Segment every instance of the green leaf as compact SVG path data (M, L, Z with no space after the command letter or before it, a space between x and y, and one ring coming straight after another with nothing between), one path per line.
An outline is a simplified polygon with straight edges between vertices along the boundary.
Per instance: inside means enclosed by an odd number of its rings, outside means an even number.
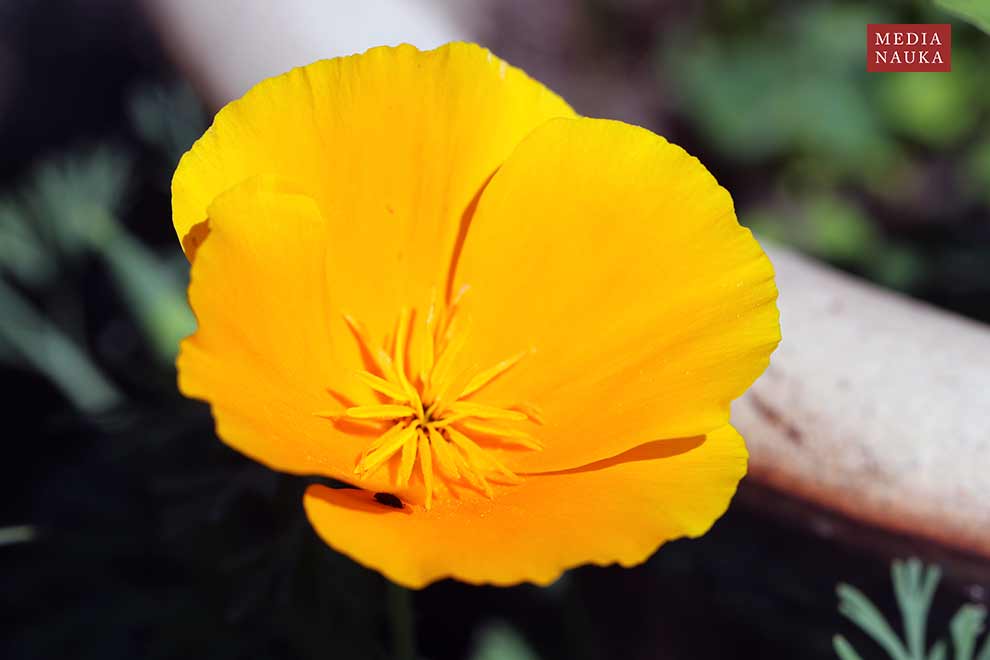
M9 287L0 278L0 309L3 313L0 317L0 338L24 361L49 378L77 408L87 412L103 412L116 405L121 399L119 392L73 341L42 315L14 289Z
M938 640L932 647L926 660L946 660L947 654L946 643L942 640Z
M120 229L113 239L98 246L98 252L110 266L113 276L158 355L165 362L171 362L177 353L180 340L195 330L195 322L186 300L182 284L159 258L124 230Z
M133 236L118 222L117 213L125 197L130 176L128 156L111 149L102 148L67 156L44 163L38 168L24 197L24 208L39 223L66 254L90 251L100 255L109 266L116 282L159 358L167 364L174 360L180 340L194 331L195 323L186 301L183 280L161 259ZM8 213L0 213L0 238L8 224L15 231L17 218ZM5 251L0 248L0 260Z
M927 619L941 573L937 566L926 567L917 557L903 561L896 560L892 563L891 572L897 602L902 614L907 649L871 601L854 587L840 583L837 588L840 601L839 611L870 635L888 654L893 660L948 660L948 644L943 640L936 641L926 655L924 651ZM973 660L973 652L986 616L986 609L979 605L972 604L961 607L950 623L952 643L955 650L955 660ZM859 656L843 636L837 634L833 639L833 646L841 660L859 660ZM990 660L990 636L989 636L975 660Z
M519 633L505 623L497 622L487 625L481 632L474 652L471 656L472 660L538 660L538 656L532 650Z
M978 635L982 631L986 613L985 609L978 605L967 604L961 607L950 622L950 628L952 640L955 651L955 660L972 660Z
M860 656L846 639L841 635L835 635L833 638L833 647L840 660L862 660L861 656Z
M941 8L953 14L990 34L990 3L985 0L935 0L935 4Z
M115 215L121 206L126 195L130 177L130 160L123 153L107 148L99 148L90 151L72 154L42 163L35 171L30 185L24 195L25 206L66 254L72 254L106 242L117 230Z
M932 566L925 570L920 560L912 558L904 562L894 560L891 571L896 598L901 612L909 656L913 660L925 660L925 632L929 610L941 573L939 567Z
M40 285L50 280L54 273L51 259L45 252L43 244L20 206L11 199L0 199L0 269L8 270L24 284L33 285Z
M894 660L913 660L907 653L901 641L890 627L887 621L871 601L859 590L847 584L838 584L837 593L840 599L839 612L861 628L865 632L873 638L888 654Z

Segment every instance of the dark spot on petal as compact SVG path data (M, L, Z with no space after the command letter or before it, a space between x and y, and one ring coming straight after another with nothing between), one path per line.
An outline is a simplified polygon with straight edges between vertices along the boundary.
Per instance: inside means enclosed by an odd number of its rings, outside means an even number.
M403 502L396 496L394 494L382 492L374 493L374 499L379 503L393 508L400 509L404 508Z

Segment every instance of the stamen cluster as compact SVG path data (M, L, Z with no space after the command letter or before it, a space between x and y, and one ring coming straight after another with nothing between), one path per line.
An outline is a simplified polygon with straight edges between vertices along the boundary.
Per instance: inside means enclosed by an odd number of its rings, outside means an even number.
M425 507L431 508L434 495L442 483L449 489L454 482L462 482L492 498L491 482L517 484L522 480L483 446L487 442L535 450L543 448L536 438L518 427L504 426L508 422L542 422L541 416L532 405L521 404L503 407L476 402L471 398L520 362L530 351L523 351L477 373L455 392L454 387L459 381L458 361L469 335L470 317L457 313L465 290L444 310L434 300L429 307L420 333L412 333L413 311L407 307L400 311L390 351L372 342L367 331L359 321L348 315L344 318L364 354L371 357L369 370L357 372L356 377L379 397L379 403L347 407L343 412L317 413L333 420L376 424L384 431L367 446L358 459L353 472L361 478L371 475L399 456L394 482L396 488L405 488L419 465L425 491ZM418 370L410 368L413 349L418 353Z

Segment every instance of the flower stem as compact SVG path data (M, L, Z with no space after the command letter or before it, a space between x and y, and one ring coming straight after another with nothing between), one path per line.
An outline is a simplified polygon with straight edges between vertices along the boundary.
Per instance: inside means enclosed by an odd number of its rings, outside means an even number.
M392 636L393 656L394 660L416 660L412 596L410 591L389 581L387 596Z

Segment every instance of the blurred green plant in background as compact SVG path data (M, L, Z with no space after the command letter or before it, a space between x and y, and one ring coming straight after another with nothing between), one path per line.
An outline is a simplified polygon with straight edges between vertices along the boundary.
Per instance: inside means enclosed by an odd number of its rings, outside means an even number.
M982 0L935 0L936 4L941 7L978 27L985 32L990 33L990 5Z
M490 623L481 630L473 656L471 660L539 660L537 655L511 626L503 622L495 622Z
M674 25L659 41L659 75L671 110L683 118L697 143L711 145L716 171L734 193L742 222L764 237L791 245L884 285L963 309L964 313L990 321L990 258L985 247L990 239L990 84L985 63L990 60L990 37L959 21L953 23L951 73L867 73L865 69L865 27L867 23L947 23L957 14L986 27L989 3L971 0L942 0L939 7L925 3L878 3L844 2L783 5L755 0L724 0L685 24Z
M100 146L41 162L19 189L0 198L0 271L10 276L15 285L0 279L0 346L6 347L0 359L26 362L51 379L76 406L91 413L106 410L121 402L121 395L83 348L81 323L83 314L76 299L57 285L67 280L62 268L85 255L95 255L106 264L120 293L138 321L157 359L167 365L175 359L179 341L193 330L193 319L185 299L184 266L174 252L168 257L157 256L121 224L119 217L128 195L132 162L127 154L107 146ZM132 114L139 133L164 153L163 180L168 181L170 171L204 122L198 102L185 87L170 92L157 88L146 88L133 97Z
M942 572L935 566L925 567L917 558L904 561L893 561L891 572L896 600L901 613L905 642L899 638L878 609L862 592L847 584L840 584L837 589L840 613L849 619L880 645L892 660L944 660L948 657L946 642L940 639L933 643L929 649L926 645L926 630L930 608ZM986 612L983 606L968 604L960 608L950 622L950 632L955 660L990 660L990 636L985 640L981 651L974 656L978 636L983 630ZM862 660L860 656L844 636L836 635L833 640L835 650L841 660Z

